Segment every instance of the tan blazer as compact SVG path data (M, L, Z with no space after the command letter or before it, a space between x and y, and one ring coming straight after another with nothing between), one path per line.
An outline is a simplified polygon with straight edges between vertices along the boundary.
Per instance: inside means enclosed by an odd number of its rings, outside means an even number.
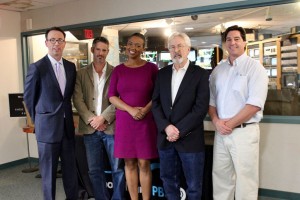
M79 134L91 134L96 131L90 126L88 121L91 117L96 116L95 112L94 99L94 88L93 71L93 67L92 63L86 67L81 69L77 72L76 81L73 97L73 101L74 105L77 110L80 117L79 122ZM107 67L105 76L106 78L104 88L103 90L102 107L101 115L105 118L108 124L107 128L104 132L110 135L114 134L115 122L115 106L111 105L107 97L111 74L113 70L113 66L107 63Z

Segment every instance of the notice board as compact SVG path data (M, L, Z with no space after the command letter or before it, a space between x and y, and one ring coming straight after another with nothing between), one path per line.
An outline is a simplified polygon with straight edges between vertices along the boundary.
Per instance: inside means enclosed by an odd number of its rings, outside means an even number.
M26 117L26 114L25 109L23 103L23 93L13 93L8 95L9 99L9 105L10 113L10 117Z

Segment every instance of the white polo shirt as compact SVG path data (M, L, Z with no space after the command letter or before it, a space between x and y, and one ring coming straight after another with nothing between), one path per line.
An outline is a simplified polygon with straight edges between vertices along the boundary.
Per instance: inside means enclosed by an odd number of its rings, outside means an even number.
M218 65L213 71L210 78L210 105L216 107L218 115L220 119L228 119L233 117L247 104L253 105L261 108L261 110L254 115L248 122L259 122L263 115L262 113L267 95L268 87L268 77L265 69L258 61L251 58L244 53L233 62L233 65L230 65L229 60Z

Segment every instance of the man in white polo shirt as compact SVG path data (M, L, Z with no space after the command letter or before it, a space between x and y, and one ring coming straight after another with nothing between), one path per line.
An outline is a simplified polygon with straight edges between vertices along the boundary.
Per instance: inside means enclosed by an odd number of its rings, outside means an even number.
M224 32L224 38L227 50L229 54L227 61L222 63L214 69L210 78L210 89L211 93L210 98L209 114L216 129L214 147L213 170L213 188L214 200L256 200L258 195L258 186L259 174L258 170L259 156L259 144L260 132L258 123L261 119L268 88L268 78L264 68L259 62L251 58L245 54L246 40L246 34L244 28L237 26L231 26Z

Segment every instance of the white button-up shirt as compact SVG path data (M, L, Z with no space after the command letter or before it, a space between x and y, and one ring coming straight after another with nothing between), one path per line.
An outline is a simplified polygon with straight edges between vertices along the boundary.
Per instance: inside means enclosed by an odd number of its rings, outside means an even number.
M181 68L177 71L174 66L174 64L172 68L173 70L172 75L171 90L172 100L172 104L173 104L178 91L181 83L186 72L189 65L189 59L184 66L184 67Z
M107 67L107 63L106 63L102 71L102 74L99 78L99 75L96 71L93 64L93 69L94 87L94 95L95 99L94 103L96 115L99 116L102 112L102 107L103 91L105 83L105 76Z
M257 61L251 58L244 53L234 61L232 65L227 61L222 63L215 68L210 78L210 105L216 107L218 115L220 119L229 119L233 117L242 109L248 104L259 107L262 109L254 115L248 122L259 122L262 117L262 112L267 95L268 87L268 77L265 68Z

